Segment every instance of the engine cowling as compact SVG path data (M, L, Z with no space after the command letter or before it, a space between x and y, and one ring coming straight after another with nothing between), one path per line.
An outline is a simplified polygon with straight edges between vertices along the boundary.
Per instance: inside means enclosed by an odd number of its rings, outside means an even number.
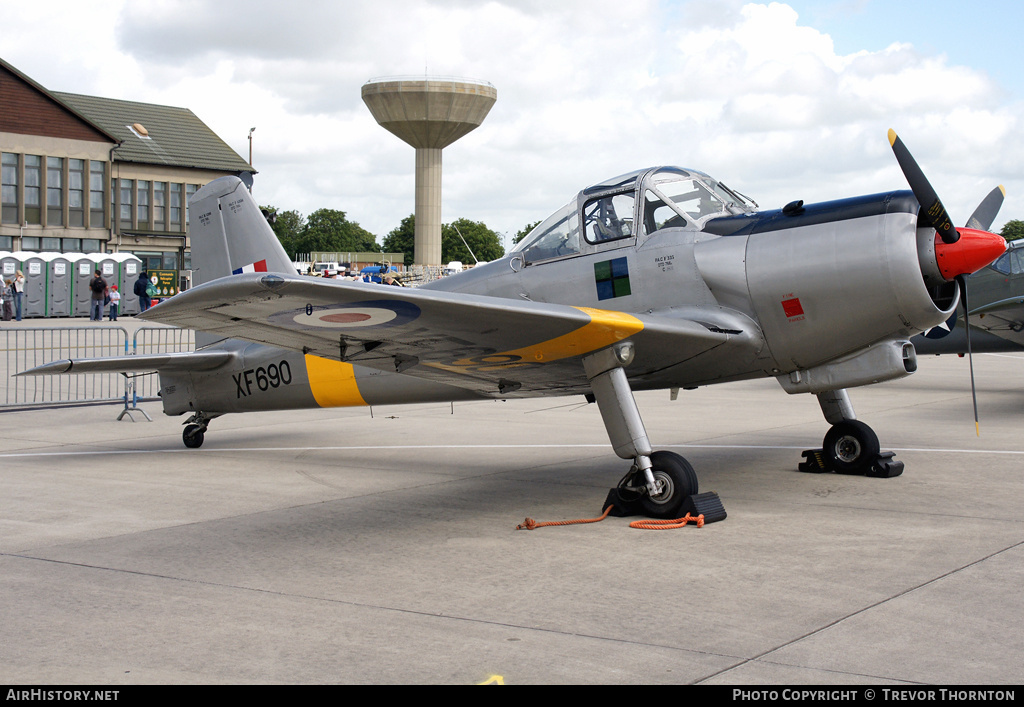
M962 229L963 236L957 244L935 243L935 230L918 229L918 202L909 190L713 220L703 230L723 237L698 243L695 250L696 261L711 291L724 306L735 306L753 315L760 324L772 361L771 374L812 369L825 363L852 356L877 342L901 340L946 321L959 301L959 289L952 277L984 266L1003 251L986 233ZM743 280L735 266L736 258L720 257L723 252L743 250ZM904 368L901 355L895 355L893 376Z

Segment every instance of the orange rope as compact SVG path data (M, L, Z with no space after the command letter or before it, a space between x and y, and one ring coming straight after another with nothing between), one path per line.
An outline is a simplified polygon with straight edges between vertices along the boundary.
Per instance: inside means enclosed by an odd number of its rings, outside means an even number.
M688 513L684 517L670 520L640 520L632 522L629 527L638 529L661 530L680 528L694 521L699 529L704 526L704 514L693 517ZM593 523L603 521L608 515L614 506L610 504L599 518L547 522L539 523L528 516L523 523L516 526L516 530L528 530L548 526L560 526Z
M700 529L704 524L704 515L700 514L695 518L688 513L684 517L672 520L640 520L629 523L631 528L653 530L665 530L683 527L693 520Z
M610 504L600 517L591 519L584 519L538 523L531 518L527 517L524 522L516 527L517 530L525 529L530 530L541 527L550 526L560 526L576 524L582 524L599 522L605 519L614 506Z

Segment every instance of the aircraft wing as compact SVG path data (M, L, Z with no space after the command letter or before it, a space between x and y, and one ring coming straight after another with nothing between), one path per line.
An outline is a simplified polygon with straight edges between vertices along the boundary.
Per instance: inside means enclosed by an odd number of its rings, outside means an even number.
M211 370L228 363L236 354L230 351L197 351L199 352L143 355L132 355L100 358L68 359L58 360L15 374L19 376L28 376L58 374L107 373L140 373L158 371L180 371Z
M698 356L741 334L683 318L633 315L612 311L439 291L264 273L248 273L219 279L178 294L139 316L149 320L275 346L373 368L435 380L495 396L549 390L570 392L590 390L579 357L628 338L635 342L637 355L628 370L630 375L647 376Z
M979 306L972 306L969 318L973 352L980 353L1016 352L1024 349L1024 296L1017 296L985 303ZM944 325L916 337L912 341L921 354L964 354L968 351L965 327L958 311Z
M984 304L979 307L972 307L969 320L972 327L989 332L1018 346L1024 347L1024 297L1018 296Z

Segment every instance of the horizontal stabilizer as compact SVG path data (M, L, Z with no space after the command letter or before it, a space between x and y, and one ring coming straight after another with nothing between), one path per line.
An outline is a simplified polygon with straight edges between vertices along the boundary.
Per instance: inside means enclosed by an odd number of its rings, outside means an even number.
M15 374L19 376L62 374L107 373L132 373L211 370L226 364L236 356L235 352L218 350L196 352L122 356L101 358L69 359L58 360Z

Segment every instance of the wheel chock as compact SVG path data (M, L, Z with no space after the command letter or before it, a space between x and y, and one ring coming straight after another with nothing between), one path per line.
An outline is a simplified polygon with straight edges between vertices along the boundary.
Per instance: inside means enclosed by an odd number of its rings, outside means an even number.
M603 508L613 507L609 515L616 517L625 517L642 514L642 508L639 501L639 497L632 499L624 499L618 488L612 488L609 493L604 503ZM636 494L630 494L632 497Z
M877 478L892 478L901 475L904 469L904 463L894 459L895 453L890 451L880 453L866 474L866 476Z
M723 520L727 517L723 504L716 492L706 492L685 497L675 513L682 516L688 513L693 517L704 515L704 524ZM609 493L603 507L614 506L608 515L616 517L626 517L645 514L638 499L624 499L618 488L612 488Z
M823 473L832 470L829 465L825 457L823 449L815 449L813 450L806 450L802 452L803 461L798 464L798 470L802 472L813 473Z
M904 469L904 463L894 459L895 453L888 451L879 453L866 472L861 475L874 478L891 478L901 475ZM822 449L815 449L802 451L803 460L798 465L798 471L809 473L821 473L830 472L856 474L858 472L839 472L832 468Z
M677 513L681 515L689 514L694 517L703 515L705 524L723 520L728 516L721 501L716 492L706 492L686 497Z

